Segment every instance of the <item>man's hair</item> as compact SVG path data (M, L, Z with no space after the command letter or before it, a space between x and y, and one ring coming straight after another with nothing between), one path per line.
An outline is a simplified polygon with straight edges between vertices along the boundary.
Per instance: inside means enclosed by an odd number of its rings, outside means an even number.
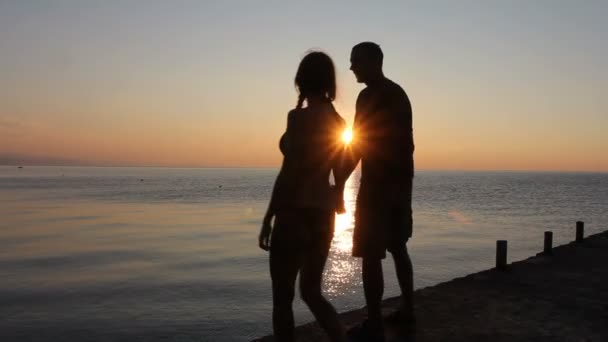
M369 60L379 64L381 67L383 62L383 53L379 45L375 43L371 42L361 42L353 47L353 51L360 51L364 53L369 59Z

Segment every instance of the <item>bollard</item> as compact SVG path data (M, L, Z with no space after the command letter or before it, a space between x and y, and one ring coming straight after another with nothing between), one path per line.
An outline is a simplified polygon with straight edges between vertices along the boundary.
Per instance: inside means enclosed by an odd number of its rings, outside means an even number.
M552 243L553 233L550 231L545 231L544 234L544 248L543 253L546 255L551 255L552 253Z
M499 270L506 270L507 264L507 241L505 240L497 240L496 244L497 248L496 253L496 268Z
M574 240L578 243L582 243L584 239L584 222L582 221L577 221L576 224L576 240Z

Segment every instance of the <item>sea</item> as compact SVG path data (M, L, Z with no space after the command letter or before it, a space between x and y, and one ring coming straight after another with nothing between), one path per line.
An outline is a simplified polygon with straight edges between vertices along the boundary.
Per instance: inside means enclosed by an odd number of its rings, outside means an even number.
M272 298L267 253L257 246L257 237L278 169L98 167L68 167L0 166L0 341L248 341L271 333ZM575 221L584 221L586 235L608 230L608 173L417 171L413 190L414 234L408 245L414 266L415 288L421 288L494 267L496 240L508 240L508 262L525 259L542 251L544 231L554 231L554 246L568 243L575 239ZM364 306L360 260L351 257L354 205L360 177L358 169L348 181L345 196L347 212L336 217L336 231L324 273L323 291L340 313ZM399 292L392 261L388 257L383 264L386 284L385 297L397 296ZM300 299L296 298L293 305L297 325L312 321L313 317Z

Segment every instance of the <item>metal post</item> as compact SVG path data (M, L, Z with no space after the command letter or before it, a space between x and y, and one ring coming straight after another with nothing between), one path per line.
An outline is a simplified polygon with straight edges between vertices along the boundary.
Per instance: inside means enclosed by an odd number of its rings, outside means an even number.
M576 224L576 242L578 243L582 243L584 239L584 222L582 221L577 221Z
M497 245L496 256L496 268L499 270L506 270L507 262L507 241L505 240L497 240L496 247Z
M544 234L544 248L543 253L547 255L551 255L552 253L552 247L553 233L550 231L545 231Z

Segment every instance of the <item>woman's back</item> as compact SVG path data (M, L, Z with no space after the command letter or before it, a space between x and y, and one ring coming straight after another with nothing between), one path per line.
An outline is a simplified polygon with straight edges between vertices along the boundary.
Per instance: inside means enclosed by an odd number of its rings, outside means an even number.
M291 110L288 115L287 130L281 138L280 147L284 157L282 167L276 183L279 187L280 207L295 208L312 208L331 209L334 204L331 195L329 180L330 171L340 165L343 146L341 139L341 134L345 126L345 122L335 110L331 103L326 102L304 108Z

